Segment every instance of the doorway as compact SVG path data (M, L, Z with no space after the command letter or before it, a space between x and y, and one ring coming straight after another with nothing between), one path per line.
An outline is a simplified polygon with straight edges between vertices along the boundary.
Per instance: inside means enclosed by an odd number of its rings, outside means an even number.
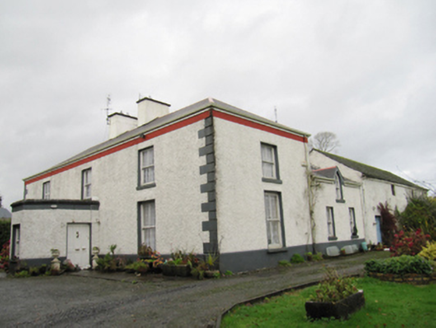
M381 226L381 216L375 216L376 225L377 239L377 243L382 243L382 239Z
M82 269L86 269L90 267L90 224L77 224L68 224L67 233L67 258L71 261L73 265L77 265Z

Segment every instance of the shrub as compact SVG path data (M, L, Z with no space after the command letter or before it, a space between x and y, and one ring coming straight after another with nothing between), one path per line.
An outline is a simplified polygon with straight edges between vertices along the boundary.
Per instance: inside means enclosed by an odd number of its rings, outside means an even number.
M340 276L336 270L332 268L325 268L325 276L323 280L317 287L315 291L316 294L310 296L310 301L319 302L336 302L341 300L357 292L358 291L354 284L354 280L352 278L344 277Z
M9 255L10 245L10 241L8 241L3 244L2 249L0 252L0 270L8 270L9 266Z
M10 238L11 222L11 220L9 219L7 220L0 220L0 245L2 245L6 243Z
M137 273L147 273L149 270L149 265L147 262L140 260L126 266L125 268L128 270L131 270L136 272Z
M397 231L397 221L395 215L394 215L386 202L385 204L380 203L378 206L378 210L380 211L381 217L381 227L380 225L382 235L382 239L383 241L386 245L391 246L393 242L394 238L394 235Z
M297 254L293 254L293 256L291 258L290 262L295 264L299 263L303 263L305 261L303 257L299 254L295 253Z
M433 271L431 262L423 258L418 256L402 255L403 256L379 260L370 260L366 262L364 268L366 272L396 274L403 275L408 273L412 273L423 274L431 275Z
M323 254L319 252L315 253L317 254L313 254L312 259L314 261L319 261L323 260Z
M283 266L285 267L292 266L292 265L289 261L285 260L282 260L278 262L279 266Z
M391 256L412 255L417 255L423 248L426 244L430 237L430 235L422 233L423 232L419 229L413 233L413 231L407 232L401 231L397 234L394 235L394 239L392 245L390 249L391 253Z
M435 261L436 261L436 242L427 242L427 246L422 249L422 250L418 255L428 260Z
M428 197L417 197L408 199L408 203L404 211L400 213L397 213L398 220L403 230L416 230L421 229L425 233L430 235L432 239L436 239L436 200L432 198Z
M15 273L15 277L18 278L25 278L30 277L30 275L28 271L26 270L25 270Z

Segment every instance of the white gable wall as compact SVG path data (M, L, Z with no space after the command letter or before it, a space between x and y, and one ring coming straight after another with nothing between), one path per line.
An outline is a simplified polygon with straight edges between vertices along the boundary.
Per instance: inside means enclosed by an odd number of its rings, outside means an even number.
M138 203L149 200L156 200L156 247L159 252L167 254L176 249L181 249L202 253L202 240L207 238L206 233L202 232L202 223L207 215L201 212L201 203L207 201L207 196L200 193L200 184L206 183L206 177L199 174L199 166L205 164L205 158L198 155L198 148L204 146L204 139L198 139L198 130L204 128L204 122L200 121L143 142L135 146L130 147L28 185L27 199L42 199L42 182L51 181L51 199L81 199L82 170L92 168L92 196L101 203L98 216L99 224L96 218L80 220L84 222L92 222L92 246L98 246L104 253L109 251L110 244L117 244L116 254L133 254L137 253L138 237ZM54 231L49 234L53 241L32 245L33 251L23 246L21 250L22 257L34 256L44 254L52 248L52 244L57 243L62 254L66 246L66 229L63 224L74 220L67 215L47 219L42 212L38 215L44 216L44 224L32 227L29 222L38 219L35 215L36 211L32 211L30 219L26 218L21 228L23 239L28 229L47 230L48 221L53 220ZM138 182L138 150L154 146L155 170L155 187L147 189L137 190ZM14 215L14 223L24 214L17 211ZM59 241L54 236L59 236ZM58 244L63 240L63 245Z
M264 196L265 191L281 192L283 213L283 224L285 232L286 247L310 243L309 233L308 206L306 199L306 183L305 167L301 165L305 160L304 143L221 119L214 118L217 188L218 236L221 253L229 253L268 249L267 241ZM261 142L277 146L280 177L283 183L279 184L262 181Z

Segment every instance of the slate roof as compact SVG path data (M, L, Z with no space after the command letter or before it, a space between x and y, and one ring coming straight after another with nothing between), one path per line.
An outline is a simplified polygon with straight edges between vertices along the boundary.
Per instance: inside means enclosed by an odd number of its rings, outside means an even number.
M398 176L390 172L373 167L365 164L342 157L334 154L329 153L316 149L312 149L312 151L316 151L354 170L361 172L364 177L372 178L377 179L408 186L421 189L426 190L426 189L409 181Z
M11 217L11 213L5 208L1 207L0 210L0 219L4 218L6 219L10 219Z
M153 120L145 124L90 148L54 166L49 169L24 179L25 181L64 166L97 153L104 150L125 142L139 136L144 133L146 133L195 114L209 108L215 108L255 121L278 128L297 135L308 137L311 135L305 132L300 131L275 122L241 109L228 104L213 98L207 98L198 102Z

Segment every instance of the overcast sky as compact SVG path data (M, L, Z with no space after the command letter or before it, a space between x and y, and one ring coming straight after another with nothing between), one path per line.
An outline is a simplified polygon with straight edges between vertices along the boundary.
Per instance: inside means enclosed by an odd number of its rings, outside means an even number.
M111 95L113 110L135 115L139 94L170 103L172 112L209 96L273 120L276 106L279 123L314 134L321 131L335 132L341 144L337 154L381 168L412 180L424 180L436 186L436 1L200 1L41 1L2 1L0 5L0 193L5 207L23 197L23 179L46 169L107 138L108 129L105 119L106 96Z

